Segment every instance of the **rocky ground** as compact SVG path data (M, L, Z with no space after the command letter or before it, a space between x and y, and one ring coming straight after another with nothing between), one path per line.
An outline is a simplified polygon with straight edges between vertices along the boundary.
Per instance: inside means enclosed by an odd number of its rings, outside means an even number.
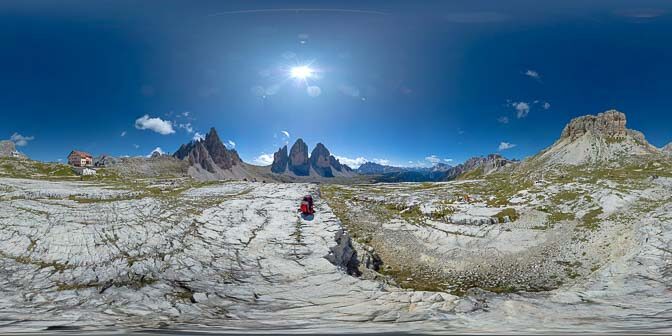
M591 181L562 170L535 183L512 176L490 175L486 179L443 183L336 186L242 182L197 183L187 179L145 180L128 183L117 182L0 178L0 333L51 329L114 329L159 328L216 331L264 330L353 332L419 331L430 332L650 331L669 332L672 304L670 256L672 249L672 178L664 174L670 167L653 164L626 172L594 173ZM315 194L317 215L313 218L300 218L295 211L301 196Z

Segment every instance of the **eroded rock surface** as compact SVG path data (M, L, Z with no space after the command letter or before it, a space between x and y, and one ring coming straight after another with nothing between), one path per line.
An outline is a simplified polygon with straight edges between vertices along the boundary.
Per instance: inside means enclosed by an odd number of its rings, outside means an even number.
M304 184L227 183L190 189L175 195L137 198L132 192L90 183L76 182L54 182L0 179L0 319L0 332L39 330L52 325L83 328L176 327L185 323L225 328L278 329L302 327L333 328L365 322L427 321L438 317L456 306L457 297L444 293L435 294L403 290L348 275L355 267L354 253L338 220L322 200L316 197L317 216L306 221L296 214L297 201L307 193L316 193L316 186ZM384 324L361 325L374 330Z

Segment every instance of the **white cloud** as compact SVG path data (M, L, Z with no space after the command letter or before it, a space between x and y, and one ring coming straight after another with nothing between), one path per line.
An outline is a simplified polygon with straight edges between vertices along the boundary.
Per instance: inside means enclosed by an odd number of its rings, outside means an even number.
M512 105L511 106L515 108L516 112L517 118L524 118L529 114L530 110L530 106L528 103L524 102L514 102L510 104Z
M363 157L359 157L355 158L354 159L341 156L334 155L339 161L340 163L345 164L352 168L357 168L363 164L369 161Z
M193 141L198 141L206 139L204 138L206 137L202 134L198 132L195 132L192 138Z
M128 133L126 131L122 131L120 135L122 137L123 137Z
M524 73L527 77L528 76L535 79L540 79L541 76L540 75L537 71L529 69Z
M386 159L377 159L375 157L372 161L375 163L383 165L389 165L390 163L390 161Z
M185 123L183 124L177 124L177 127L181 129L183 129L189 133L193 133L194 131L193 127L192 127L191 123Z
M500 151L507 150L516 147L516 146L517 145L506 142L501 142L498 148L499 148Z
M156 147L153 151L149 153L146 157L150 157L155 153L157 153L161 155L165 155L166 153L160 148L162 147Z
M449 158L448 159L444 159L445 162L453 162L454 160Z
M133 144L133 146L135 149L139 149L141 147L137 144Z
M273 163L273 156L274 155L270 154L263 153L256 158L255 158L254 162L261 165L269 165Z
M498 122L504 124L508 124L509 122L509 118L505 116L502 116L497 119Z
M438 156L434 155L429 155L431 156L425 157L425 160L431 162L429 163L435 164L439 163L441 160Z
M236 143L234 141L230 140L228 140L227 143L229 145L228 148L231 149L236 147Z
M155 118L150 118L147 114L135 120L135 128L142 130L146 130L148 129L163 135L166 135L175 133L171 122L163 120L157 117Z
M15 143L15 145L20 147L25 146L29 143L27 142L34 140L34 136L24 136L15 132L10 138L11 141Z
M183 112L181 115L185 117L189 117L190 113L191 112Z
M544 102L542 106L545 110L546 110L550 109L551 105L550 103L546 102Z
M287 131L281 131L281 132L285 137L290 138L290 133Z

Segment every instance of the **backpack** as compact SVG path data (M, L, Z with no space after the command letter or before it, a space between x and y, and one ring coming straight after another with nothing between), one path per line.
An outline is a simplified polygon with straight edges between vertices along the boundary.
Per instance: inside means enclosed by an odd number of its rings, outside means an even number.
M304 214L311 214L310 207L307 201L302 201L300 207L300 212Z

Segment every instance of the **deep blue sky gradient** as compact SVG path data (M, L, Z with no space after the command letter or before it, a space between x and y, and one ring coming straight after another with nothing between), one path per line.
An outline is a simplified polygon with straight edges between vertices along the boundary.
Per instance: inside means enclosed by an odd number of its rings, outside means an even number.
M384 159L396 164L429 164L424 158L432 155L458 163L471 156L498 152L501 141L517 145L501 153L509 157L524 158L552 144L570 118L614 108L627 112L629 127L641 130L657 147L672 141L670 98L672 84L672 3L668 1L397 1L197 1L4 1L0 2L0 139L16 133L35 138L19 149L35 159L50 161L64 158L74 147L97 154L145 155L158 146L171 153L194 136L181 127L169 135L134 128L134 121L145 114L178 124L191 123L193 130L204 134L213 125L224 140L233 140L243 159L252 163L262 154L272 152L285 141L280 131L291 133L290 144L300 136L311 146L323 141L333 153L350 158ZM294 64L312 61L322 77L311 82L322 90L318 97L309 97L304 86L287 79L285 69ZM533 106L527 116L519 119L510 103L524 101ZM540 79L524 75L527 69L540 73ZM259 86L270 91L264 98L256 93ZM305 9L311 11L287 11L283 9ZM504 115L509 123L497 122ZM262 9L283 10L248 12Z

